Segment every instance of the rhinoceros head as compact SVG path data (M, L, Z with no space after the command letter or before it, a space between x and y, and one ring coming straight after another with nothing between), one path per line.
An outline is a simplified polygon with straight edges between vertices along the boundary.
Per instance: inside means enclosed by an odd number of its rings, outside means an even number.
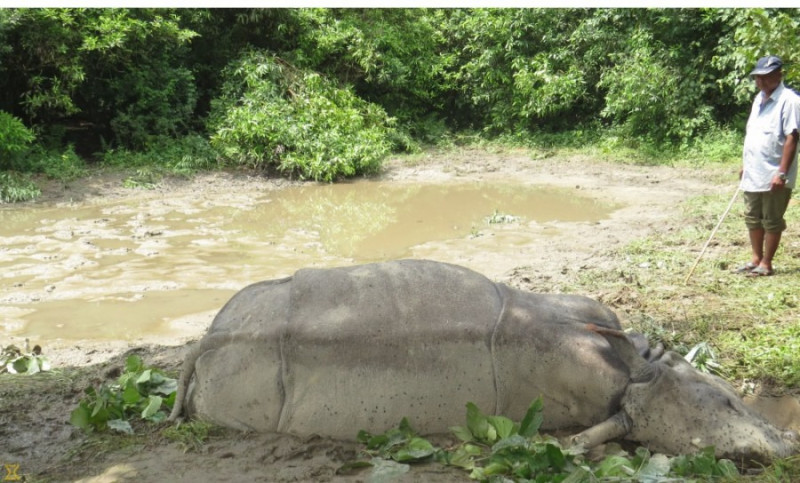
M790 456L798 451L796 433L780 431L757 413L746 406L731 386L718 377L698 371L678 354L667 350L657 359L650 362L641 357L621 331L593 327L592 330L604 336L615 351L630 369L631 381L625 391L621 404L624 414L618 421L624 420L627 432L626 437L658 451L673 454L689 454L708 446L714 446L717 457L725 457L744 464L755 462L765 463L777 458Z

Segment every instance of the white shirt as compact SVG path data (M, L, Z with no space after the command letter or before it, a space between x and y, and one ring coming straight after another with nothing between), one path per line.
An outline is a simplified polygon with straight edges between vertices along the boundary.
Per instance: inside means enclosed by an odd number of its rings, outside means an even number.
M795 131L800 131L800 97L781 82L762 106L763 92L756 95L747 124L743 155L743 172L740 187L745 192L761 192L770 190L773 177L778 173L787 135ZM787 175L786 188L794 188L798 172L796 151L795 156Z

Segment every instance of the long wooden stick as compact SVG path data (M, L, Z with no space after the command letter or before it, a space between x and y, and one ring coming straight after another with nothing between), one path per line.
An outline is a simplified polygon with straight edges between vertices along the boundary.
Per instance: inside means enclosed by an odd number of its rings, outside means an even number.
M720 218L718 222L702 249L699 255L690 270L684 282L685 286L687 284L700 260L703 256L712 239L721 225L723 221L731 209L734 202L739 192L738 186L732 197L725 211Z

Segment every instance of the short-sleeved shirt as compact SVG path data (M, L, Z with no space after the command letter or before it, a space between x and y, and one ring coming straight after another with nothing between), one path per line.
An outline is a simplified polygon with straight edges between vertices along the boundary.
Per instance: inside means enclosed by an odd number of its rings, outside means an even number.
M761 192L770 190L773 177L778 173L787 135L795 131L800 132L800 97L781 82L762 107L763 92L756 95L747 124L743 155L743 172L740 187L745 192ZM786 188L794 188L798 172L797 151L787 175Z

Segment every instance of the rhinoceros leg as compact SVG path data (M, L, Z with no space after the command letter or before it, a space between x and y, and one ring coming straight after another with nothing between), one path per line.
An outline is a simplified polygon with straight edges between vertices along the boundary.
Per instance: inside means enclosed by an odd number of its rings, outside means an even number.
M287 322L287 298L291 277L254 284L237 293L223 308L212 323L209 333L188 352L178 384L175 404L168 420L176 420L183 411L225 426L264 431L275 430L284 396L281 377L281 359L280 334Z
M192 378L195 374L195 369L199 358L210 352L214 352L225 348L237 342L241 342L242 336L237 337L235 334L224 332L223 333L209 334L193 346L186 355L181 372L181 376L178 380L178 388L175 397L175 401L167 421L176 421L180 416L183 411L187 392Z
M619 412L607 420L592 427L570 438L571 443L576 444L582 444L586 448L591 448L610 440L622 437L629 433L631 428L631 421L627 414L623 412Z

